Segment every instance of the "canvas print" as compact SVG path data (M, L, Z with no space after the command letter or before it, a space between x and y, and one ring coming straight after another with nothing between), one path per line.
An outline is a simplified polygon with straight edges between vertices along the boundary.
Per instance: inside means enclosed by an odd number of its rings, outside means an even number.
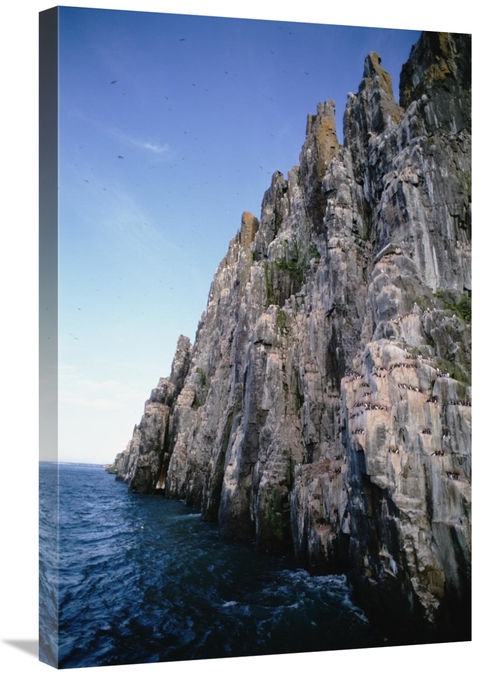
M471 35L463 34L64 7L40 13L40 660L59 669L469 641L471 631Z

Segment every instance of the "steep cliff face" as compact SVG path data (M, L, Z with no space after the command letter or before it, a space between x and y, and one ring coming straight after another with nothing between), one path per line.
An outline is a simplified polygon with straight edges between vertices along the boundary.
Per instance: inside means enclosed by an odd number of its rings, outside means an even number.
M374 51L368 55L358 93L349 96L344 117L344 146L337 141L333 101L318 105L317 115L309 115L299 164L285 177L277 171L263 199L260 220L245 211L241 225L215 275L193 347L181 337L170 378L160 380L127 449L114 461L119 477L129 482L132 491L161 492L199 507L206 519L217 520L224 536L254 541L269 552L293 550L299 563L316 572L346 572L359 601L373 617L382 618L388 634L402 641L469 639L470 601L471 346L470 315L471 284L470 147L470 36L424 33L404 66L401 79L401 106L394 101L391 80Z
M181 335L179 339L169 378L161 378L156 388L152 390L150 397L146 402L143 416L139 424L135 426L132 438L129 442L125 451L116 456L114 467L118 479L128 482L131 491L141 493L163 492L165 488L165 479L168 466L170 436L172 432L171 412L183 388L184 380L190 366L191 344L187 337Z

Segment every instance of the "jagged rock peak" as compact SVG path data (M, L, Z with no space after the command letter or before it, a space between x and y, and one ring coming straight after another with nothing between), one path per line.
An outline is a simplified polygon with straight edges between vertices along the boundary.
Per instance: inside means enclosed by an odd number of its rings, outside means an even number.
M394 98L392 84L392 79L388 72L383 69L380 56L375 52L370 52L366 58L364 64L363 78L358 89L358 94L350 94L344 120L344 132L347 140L351 140L353 135L357 137L357 141L362 140L366 143L367 135L372 133L379 134L392 127L400 121L403 111ZM353 116L357 119L353 129L353 133L349 133L352 123ZM360 140L359 131L363 132Z
M338 156L339 144L336 131L335 112L335 104L331 99L323 103L317 103L317 115L309 114L307 119L306 136L300 155L299 178L301 184L309 187L305 202L306 212L310 222L315 224L316 228L319 228L324 216L324 201L321 189L321 184L331 160Z
M428 90L438 86L453 88L458 86L465 91L469 90L471 85L471 36L467 34L457 34L441 32L423 32L420 40L412 48L408 62L403 65L400 82L400 105L406 109L412 101L418 99Z
M249 246L254 240L257 232L259 228L259 221L250 211L244 211L241 218L240 239L240 243L245 246Z
M172 363L170 377L170 382L174 388L175 396L179 392L182 387L189 367L192 349L191 343L189 338L183 335L181 335L178 339L176 350Z
M360 89L366 87L369 81L376 79L379 87L384 90L391 99L393 99L392 79L388 72L384 70L381 66L382 59L377 53L372 51L368 55L365 59L364 65L363 80L360 86Z
M339 144L336 131L335 112L335 103L331 99L325 102L317 104L317 114L308 114L306 129L306 137L302 152L302 157L306 156L309 149L313 147L316 151L317 156L316 161L316 167L319 175L324 175L327 167L332 158L338 155Z

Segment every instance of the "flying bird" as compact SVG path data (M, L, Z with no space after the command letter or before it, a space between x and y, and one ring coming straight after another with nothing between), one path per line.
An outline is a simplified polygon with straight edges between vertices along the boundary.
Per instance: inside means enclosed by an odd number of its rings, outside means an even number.
M115 84L117 81L118 80L115 80L111 81L111 84Z
M118 159L119 158L123 159L124 157L120 155L118 155Z

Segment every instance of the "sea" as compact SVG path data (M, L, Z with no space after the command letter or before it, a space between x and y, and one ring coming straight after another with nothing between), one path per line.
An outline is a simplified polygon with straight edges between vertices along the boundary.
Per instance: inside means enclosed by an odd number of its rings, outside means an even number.
M68 668L321 651L383 646L388 643L351 599L351 591L344 575L313 576L295 565L292 557L268 555L258 551L252 543L234 543L222 539L215 524L204 522L199 513L180 501L167 500L161 496L133 494L101 465L41 462L40 467L40 660L60 668Z

